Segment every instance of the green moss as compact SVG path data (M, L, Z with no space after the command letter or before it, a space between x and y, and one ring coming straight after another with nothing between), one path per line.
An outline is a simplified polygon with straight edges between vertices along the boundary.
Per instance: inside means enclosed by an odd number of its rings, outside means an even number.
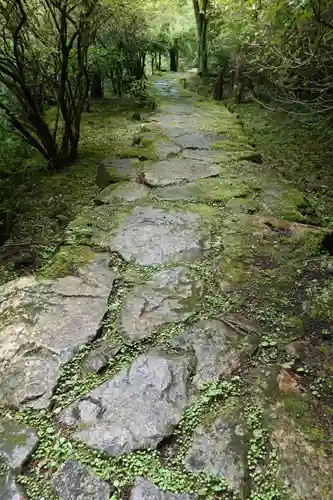
M317 442L320 446L325 440L325 430L319 426L315 408L311 404L309 398L295 393L291 393L283 396L280 400L287 415L295 421L301 430L314 445Z
M40 276L47 278L56 278L66 276L72 274L77 269L84 266L92 260L94 256L93 250L86 246L63 246L50 262L39 272Z
M162 188L158 188L154 190L154 194L157 198L193 200L202 201L226 201L232 198L239 197L243 197L247 195L249 191L248 185L234 179L227 180L220 178L212 179L204 179L178 186L173 186Z

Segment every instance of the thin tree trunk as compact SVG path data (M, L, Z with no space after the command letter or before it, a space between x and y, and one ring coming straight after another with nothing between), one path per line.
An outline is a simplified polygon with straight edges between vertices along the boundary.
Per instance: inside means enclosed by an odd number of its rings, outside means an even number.
M196 24L197 40L197 55L198 75L203 76L207 71L208 64L207 45L207 35L208 19L207 14L208 0L203 0L202 6L199 5L199 0L192 0L193 2L194 12Z
M170 62L170 71L176 72L178 71L177 62L177 49L174 47L173 47L169 50Z
M96 98L103 98L104 94L103 90L102 79L100 73L94 73L91 80L91 97Z

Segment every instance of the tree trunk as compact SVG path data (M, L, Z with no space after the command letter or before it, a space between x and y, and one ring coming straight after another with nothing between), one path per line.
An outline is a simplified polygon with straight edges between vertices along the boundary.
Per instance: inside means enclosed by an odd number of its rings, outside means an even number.
M220 101L223 99L223 90L224 86L223 71L221 70L218 75L215 82L214 95L215 100Z
M161 71L161 59L162 55L161 52L159 52L158 57L158 71Z
M207 71L208 65L207 42L207 35L208 19L207 14L208 0L203 0L201 9L198 0L193 0L193 4L196 23L197 41L197 52L198 76L204 76Z
M100 73L95 73L92 75L91 84L91 90L90 90L92 99L93 98L103 98L104 96L102 81L102 79Z
M176 72L178 71L177 62L177 52L178 52L176 47L172 47L169 51L170 61L170 71Z

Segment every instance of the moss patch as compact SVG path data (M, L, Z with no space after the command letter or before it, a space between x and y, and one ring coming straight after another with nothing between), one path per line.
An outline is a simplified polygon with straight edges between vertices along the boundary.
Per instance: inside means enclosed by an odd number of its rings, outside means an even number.
M74 274L76 269L82 267L88 263L93 259L94 255L90 247L84 246L63 246L55 255L54 259L42 269L39 274L43 277L50 278L56 278Z
M243 197L247 195L249 190L246 184L232 179L228 180L219 178L215 179L204 179L178 186L173 186L155 189L153 193L157 198L168 199L178 199L204 201L226 201L232 198Z

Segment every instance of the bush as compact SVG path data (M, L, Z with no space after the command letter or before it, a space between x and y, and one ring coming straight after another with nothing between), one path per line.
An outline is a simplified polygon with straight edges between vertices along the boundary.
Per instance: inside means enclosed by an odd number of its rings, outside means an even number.
M151 84L145 81L141 80L136 80L131 83L128 93L138 107L142 108L147 107L153 110L156 108L156 100L155 96L154 89Z

